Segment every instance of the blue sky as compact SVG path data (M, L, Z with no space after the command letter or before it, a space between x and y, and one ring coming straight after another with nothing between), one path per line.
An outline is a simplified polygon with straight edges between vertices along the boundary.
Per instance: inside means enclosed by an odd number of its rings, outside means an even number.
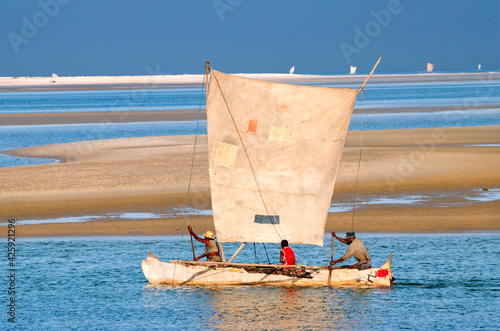
M384 58L376 72L405 72L424 71L427 62L435 63L435 71L474 71L480 63L484 70L500 70L500 2L496 0L466 1L397 0L371 1L337 0L324 1L268 0L129 0L2 0L0 8L0 76L48 76L55 72L61 76L80 75L134 75L202 73L205 60L210 59L215 69L232 73L245 72L287 72L294 65L297 73L326 74L347 73L351 64L357 66L360 73L369 71L380 55Z

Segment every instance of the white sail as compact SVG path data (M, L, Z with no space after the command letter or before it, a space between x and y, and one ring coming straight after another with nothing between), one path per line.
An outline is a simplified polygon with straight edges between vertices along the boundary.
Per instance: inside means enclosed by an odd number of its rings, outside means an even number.
M428 63L427 66L427 72L431 73L433 71L434 65L435 64Z
M214 222L218 240L222 242L254 242L277 243L286 238L291 243L322 245L325 225L343 146L357 94L356 89L313 87L259 81L231 75L212 70L207 97L207 122L209 157L209 170Z
M478 70L481 70L481 64L478 64Z
M294 65L290 70L289 73L292 74L294 73L295 67Z
M351 66L350 67L350 74L355 74L356 72L357 67Z

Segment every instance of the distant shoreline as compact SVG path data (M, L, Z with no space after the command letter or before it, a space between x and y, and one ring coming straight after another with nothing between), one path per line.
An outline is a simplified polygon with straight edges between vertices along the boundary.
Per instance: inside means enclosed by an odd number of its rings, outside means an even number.
M161 122L193 121L200 120L206 120L206 113L205 108L201 108L201 112L197 109L157 110L139 111L135 111L71 112L29 113L0 114L0 126L25 125L95 124L120 123ZM500 109L500 105L469 105L458 108L447 106L378 108L363 108L363 114L383 114L406 113L431 113L445 111L458 111L478 109L483 110L496 109ZM359 109L355 107L354 114L359 113Z
M0 92L46 91L51 90L85 90L118 89L144 89L167 88L179 88L200 87L203 81L203 75L188 74L184 75L161 75L139 76L97 76L53 77L0 77ZM408 82L422 82L455 81L473 80L477 81L500 80L500 72L479 72L477 73L438 73L398 74L374 74L370 80L371 84L391 82L403 83ZM276 82L287 83L332 84L360 84L366 79L367 75L312 75L290 74L236 74L249 78Z

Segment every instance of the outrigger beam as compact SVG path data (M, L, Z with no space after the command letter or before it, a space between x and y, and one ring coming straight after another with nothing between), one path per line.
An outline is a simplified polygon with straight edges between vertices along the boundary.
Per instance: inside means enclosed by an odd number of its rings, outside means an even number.
M231 263L234 259L247 243L245 242L243 242L236 252L233 255L229 260L228 263Z

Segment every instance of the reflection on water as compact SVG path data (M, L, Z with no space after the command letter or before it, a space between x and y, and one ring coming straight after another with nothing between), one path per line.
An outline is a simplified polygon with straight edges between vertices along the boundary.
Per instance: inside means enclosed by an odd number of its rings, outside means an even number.
M373 299L373 294L382 295L391 290L384 288L330 288L326 287L312 288L282 287L256 287L246 286L202 287L145 285L142 298L144 306L154 310L174 311L183 316L184 320L180 319L177 327L184 324L189 329L188 325L199 323L208 329L235 330L256 329L260 330L311 329L336 329L340 327L361 328L367 323L374 305L379 305Z
M210 323L217 329L231 330L248 328L251 324L253 329L299 329L322 328L327 329L350 325L353 329L362 327L364 313L370 306L368 298L373 289L349 289L348 297L342 290L333 290L327 287L317 288L273 287L262 289L254 287L246 288L224 288L212 291L214 297L210 300L213 311L213 315ZM355 308L355 313L361 315L354 318L351 314L352 308Z

